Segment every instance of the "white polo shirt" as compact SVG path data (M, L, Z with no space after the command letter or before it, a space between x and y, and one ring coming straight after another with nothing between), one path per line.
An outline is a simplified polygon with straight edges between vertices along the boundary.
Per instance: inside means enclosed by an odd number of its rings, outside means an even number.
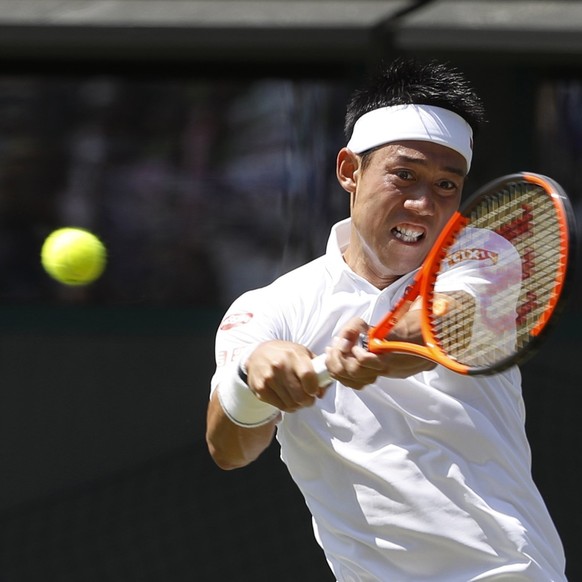
M314 406L283 415L277 430L281 455L313 515L314 532L339 582L393 582L406 581L461 582L491 580L564 581L565 562L561 542L543 501L531 477L530 452L524 428L525 414L518 368L490 377L465 377L438 366L434 370L403 379L380 378L359 392L335 382ZM217 370L211 382L214 390L223 373L242 351L272 338L297 342L320 354L349 319L357 315L373 325L390 309L411 281L412 275L401 278L382 292L351 271L341 257L349 237L350 224L348 219L334 226L325 255L283 276L269 286L246 293L233 303L218 330L216 345ZM451 287L455 269L471 269L471 260L454 264L441 285Z

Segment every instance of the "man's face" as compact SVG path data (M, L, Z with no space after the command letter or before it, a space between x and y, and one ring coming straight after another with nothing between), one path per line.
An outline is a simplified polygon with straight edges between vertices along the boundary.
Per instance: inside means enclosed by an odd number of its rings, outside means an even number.
M349 247L344 257L352 269L379 288L383 288L404 274L408 273L420 266L445 224L459 206L466 169L466 162L460 154L449 148L432 142L416 141L404 141L385 145L373 153L366 168L362 168L361 159L347 150L342 150L346 156L353 156L352 175L351 181L342 180L340 175L342 151L338 157L338 176L343 187L351 193L352 232Z

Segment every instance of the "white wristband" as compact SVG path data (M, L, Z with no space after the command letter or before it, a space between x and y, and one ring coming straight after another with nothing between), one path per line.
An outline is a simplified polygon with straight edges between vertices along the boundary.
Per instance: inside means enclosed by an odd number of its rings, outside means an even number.
M237 367L231 367L230 373L227 372L217 388L218 392L218 398L225 413L232 422L239 426L248 428L261 426L276 418L280 411L275 407L256 398L248 386L241 378Z

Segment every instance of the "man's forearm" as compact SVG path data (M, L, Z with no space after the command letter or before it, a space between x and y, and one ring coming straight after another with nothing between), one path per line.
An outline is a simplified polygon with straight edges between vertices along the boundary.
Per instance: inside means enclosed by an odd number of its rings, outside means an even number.
M209 451L213 459L220 468L227 470L239 468L247 465L254 461L270 444L274 436L276 420L261 426L250 428L238 426L229 419L222 407L215 391L211 398L208 409L206 439Z

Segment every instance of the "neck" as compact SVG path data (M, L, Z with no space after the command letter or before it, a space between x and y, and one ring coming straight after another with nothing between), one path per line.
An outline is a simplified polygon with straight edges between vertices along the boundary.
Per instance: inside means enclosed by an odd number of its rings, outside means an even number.
M400 278L401 275L395 275L386 273L386 269L382 266L374 255L368 255L364 253L353 253L353 245L350 245L343 254L343 259L353 272L366 280L375 287L380 290L384 289Z

